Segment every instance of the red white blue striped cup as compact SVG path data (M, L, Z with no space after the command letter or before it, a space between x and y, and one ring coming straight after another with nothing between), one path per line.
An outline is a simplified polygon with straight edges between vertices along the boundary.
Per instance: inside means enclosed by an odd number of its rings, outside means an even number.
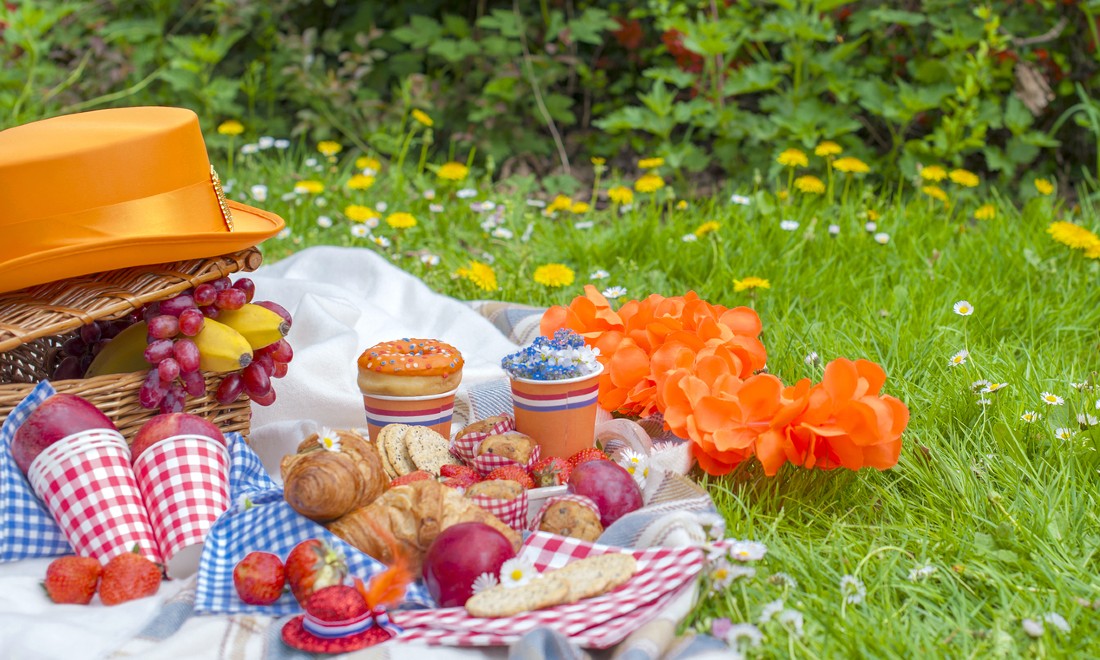
M602 364L596 372L575 378L558 380L536 380L520 378L511 378L512 397L516 423L516 430L532 437L540 445L542 457L553 456L567 458L583 448L594 446L594 433L600 375L603 370Z
M394 396L363 393L363 397L370 440L375 441L382 428L390 424L399 424L430 427L445 438L450 439L450 429L454 406L456 389L441 394L417 396Z

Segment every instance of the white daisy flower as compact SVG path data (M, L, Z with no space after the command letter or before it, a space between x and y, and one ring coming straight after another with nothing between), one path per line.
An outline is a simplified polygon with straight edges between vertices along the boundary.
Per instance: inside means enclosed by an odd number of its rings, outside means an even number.
M776 620L782 625L790 631L790 633L796 636L802 636L804 627L804 617L800 611L792 609L784 609L776 615Z
M728 551L730 557L739 561L756 561L762 559L767 551L767 547L763 544L755 541L747 540L736 540L729 546Z
M263 136L258 139L258 148L265 150L275 146L275 139L271 136Z
M1070 384L1072 388L1079 391L1083 391L1088 388L1089 385L1087 381L1085 382L1071 382Z
M284 150L290 147L290 141L287 139L276 139L272 145L277 149Z
M304 161L304 165L307 167L313 167L317 165L318 164L316 159L314 158L309 158Z
M634 205L630 204L624 204L619 207L620 214L624 214L632 210Z
M1034 411L1029 410L1024 412L1021 416L1021 420L1027 423L1031 423L1041 419L1042 415Z
M875 232L877 228L877 224L873 221L868 221L865 225L865 229L868 233Z
M621 286L608 287L608 288L601 292L604 297L610 299L618 299L627 293L627 289Z
M988 383L981 391L984 393L995 393L1007 387L1009 383Z
M764 605L762 610L758 619L758 624L763 624L772 620L775 615L781 612L784 608L784 601L781 599L777 599Z
M738 566L736 567L731 564L728 558L723 556L713 562L709 575L712 582L715 588L721 591L726 589L736 578L744 576L744 571L734 571L742 567ZM756 570L753 569L753 575Z
M840 588L843 599L849 604L858 604L864 601L866 594L866 589L864 584L857 577L850 575L844 575L840 581Z
M961 316L968 316L972 314L974 310L973 306L967 300L961 300L953 304L953 309L955 313Z
M874 240L881 245L885 245L889 242L890 238L889 234L884 232L881 232L874 234Z
M388 204L384 201L378 201L375 206L375 210L381 213L387 212Z
M1052 612L1044 615L1044 621L1062 632L1070 633L1070 626L1064 617L1057 613Z
M504 227L497 227L490 233L494 237L504 239L510 239L514 237L514 233L510 230Z
M333 220L328 215L322 215L317 217L317 225L322 228L331 228L333 224Z
M389 248L391 244L390 240L388 238L381 236L372 236L371 239L375 244L382 248Z
M530 207L539 208L546 208L546 202L542 200L536 199L531 198L526 200L526 205Z
M968 350L964 349L959 351L950 358L949 359L949 366L955 367L966 363L969 354Z
M777 572L768 577L769 583L784 586L791 589L796 589L798 586L797 580L790 575L784 572Z
M817 366L820 362L820 356L815 351L811 351L805 356L804 361L808 366Z
M840 226L837 224L830 224L827 230L829 235L834 237L839 235L840 231Z
M476 189L470 188L464 188L456 191L456 196L460 199L469 199L475 197L478 193Z
M323 207L327 206L327 199L323 197L318 197L313 200L316 207Z
M780 223L780 229L786 231L792 232L798 229L800 225L798 221L790 220L782 220Z
M318 444L326 450L334 452L340 451L341 447L339 436L331 429L327 427L323 427L318 436Z
M362 224L371 229L374 229L378 227L380 223L380 219L376 217L366 219Z
M255 201L260 202L266 201L268 196L268 186L261 184L257 184L250 187L250 194Z
M1100 424L1100 419L1090 414L1084 413L1079 413L1076 417L1078 424L1084 429Z
M681 240L686 243L691 242L695 242L699 239L694 233L690 233L682 236Z
M985 392L987 387L991 385L990 381L984 379L980 379L972 382L971 387L972 391L977 392Z
M619 455L617 462L629 472L640 487L644 487L647 478L649 474L648 456L640 452L630 449L625 449ZM622 294L611 296L604 296L612 299L620 297Z
M923 566L916 568L910 570L908 576L909 581L916 582L924 579L936 572L937 568L929 563Z
M422 197L427 200L434 200L436 196L436 191L433 189L428 189L422 192Z
M504 562L501 567L500 578L500 583L506 587L513 588L524 586L540 575L532 563L519 557L515 557Z
M574 223L574 228L580 230L584 230L591 229L594 225L594 221L582 221Z
M1048 392L1041 392L1041 398L1044 403L1051 405L1059 406L1064 404L1063 398L1055 394Z
M472 592L474 595L499 584L498 578L490 573L486 572L479 575L474 581L472 585Z
M429 211L432 213L440 213L444 211L444 206L440 204L433 204L435 203L429 205Z
M750 623L739 623L731 626L723 637L723 641L738 652L747 647L755 647L760 646L763 640L763 633L754 625Z
M360 173L365 176L372 177L376 175L377 171L372 168L366 167L361 170Z
M734 204L745 206L749 205L751 203L751 199L746 196L738 194L733 194L730 198L730 202Z
M296 201L297 197L299 191L297 187L291 192L285 193L280 197L281 201L288 202L292 201Z
M1032 619L1024 618L1021 623L1025 633L1034 638L1042 636L1044 632L1044 627L1043 622Z
M285 239L291 236L291 230L288 228L283 228L275 237L279 239Z
M1076 435L1076 431L1072 429L1064 427L1059 428L1055 429L1055 435L1058 439L1063 440L1070 440Z
M435 266L439 264L441 260L439 256L434 254L429 253L425 253L420 255L420 259L423 264L430 266Z
M598 280L607 279L610 275L607 270L597 270L590 274L589 277L590 280Z
M248 143L242 145L240 149L240 153L244 155L249 155L257 153L260 149L258 145L254 143Z
M991 404L992 400L988 398L983 397L976 400L976 403L981 406L987 406Z

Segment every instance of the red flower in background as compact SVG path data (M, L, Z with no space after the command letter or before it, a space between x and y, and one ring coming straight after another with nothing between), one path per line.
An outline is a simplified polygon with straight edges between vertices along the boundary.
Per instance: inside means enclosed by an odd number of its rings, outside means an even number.
M678 66L683 70L695 73L701 72L703 68L703 60L702 56L687 49L683 44L683 34L677 30L673 29L669 29L662 34L661 38L668 51L674 58Z
M633 51L640 47L643 40L643 31L641 22L636 19L628 19L616 16L615 20L619 23L620 28L612 32L619 44L628 50Z

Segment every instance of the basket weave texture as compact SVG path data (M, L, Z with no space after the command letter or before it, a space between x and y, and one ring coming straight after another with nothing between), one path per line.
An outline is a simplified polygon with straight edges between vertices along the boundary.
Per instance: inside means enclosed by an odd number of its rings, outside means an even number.
M95 321L122 318L146 304L166 299L201 283L212 281L233 273L255 270L262 262L262 255L255 247L228 255L116 270L44 284L0 295L0 424L31 391L38 381L46 379L61 358L61 345L84 325ZM82 396L113 420L121 433L130 441L143 423L158 412L140 407L137 396L147 371L126 374L115 374L83 379L51 381L56 391ZM220 405L213 397L222 375L209 372L206 376L207 394L202 397L188 397L185 411L212 421L224 432L249 433L250 403L245 395L229 405Z

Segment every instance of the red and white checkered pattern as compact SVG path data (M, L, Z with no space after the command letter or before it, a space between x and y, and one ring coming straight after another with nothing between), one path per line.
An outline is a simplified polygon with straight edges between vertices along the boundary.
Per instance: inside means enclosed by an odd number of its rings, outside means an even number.
M490 646L511 644L527 632L538 627L551 627L561 632L583 647L606 648L618 643L634 630L660 613L674 597L690 585L703 568L705 555L699 547L653 548L642 550L626 550L535 531L526 540L520 552L521 557L531 561L540 571L563 566L577 559L612 552L630 552L638 562L638 571L627 583L608 593L573 603L497 619L470 617L464 608L449 608L393 613L394 621L406 629L402 639L450 646Z
M66 437L43 450L30 466L28 478L35 493L43 501L78 555L92 557L104 562L119 554L131 551L136 544L142 554L160 564L161 558L150 520L131 466L129 449L123 437L115 430L97 429L83 431Z
M519 463L508 458L493 454L478 455L479 446L484 439L492 435L501 434L515 430L515 420L510 416L506 416L503 420L493 425L488 431L480 433L470 433L456 437L452 442L450 448L451 453L459 458L465 463L475 468L483 475L487 474L496 468L511 465L520 465ZM528 470L539 460L541 453L540 448L537 444L528 461L523 467Z
M586 496L572 493L554 496L547 498L529 524L529 529L533 530L537 530L544 514L547 509L554 504L561 501L572 501L583 505L591 509L599 518L600 512L595 501Z
M523 489L519 497L511 499L504 499L494 498L482 495L478 495L468 498L476 505L495 516L503 522L519 532L526 528L528 509L528 495L527 490Z
M182 548L203 543L207 533L218 517L229 508L229 452L223 443L204 436L194 435L180 435L165 439L148 448L134 462L133 467L138 486L144 499L163 559L169 563Z

